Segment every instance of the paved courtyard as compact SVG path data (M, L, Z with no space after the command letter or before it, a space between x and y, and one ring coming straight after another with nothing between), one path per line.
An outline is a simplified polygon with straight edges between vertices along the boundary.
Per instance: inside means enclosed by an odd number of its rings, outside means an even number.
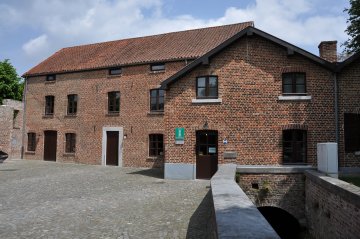
M206 229L207 221L210 217L209 208L211 204L209 190L209 181L202 180L190 181L176 181L164 180L159 170L108 167L22 160L8 160L0 165L0 238L135 238L207 238Z

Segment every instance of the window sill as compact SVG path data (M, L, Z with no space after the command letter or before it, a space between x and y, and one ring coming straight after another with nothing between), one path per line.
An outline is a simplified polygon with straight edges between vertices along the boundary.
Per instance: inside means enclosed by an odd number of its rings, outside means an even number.
M54 115L43 115L42 118L54 118Z
M354 151L355 156L360 156L360 151L356 151L355 153Z
M280 95L282 96L278 96L278 100L285 101L295 101L310 100L312 99L312 96L305 96L289 95Z
M110 112L106 114L106 116L111 117L116 117L120 115L119 112Z
M75 153L64 153L63 156L66 157L74 157L75 155Z
M167 71L163 70L160 70L156 71L150 71L149 74L155 74L160 73L164 73Z
M211 104L222 103L222 99L192 99L192 103L195 104Z
M164 111L151 111L146 114L151 115L158 115L163 116L164 115Z
M78 116L75 114L67 114L69 115L65 115L64 118L75 118Z
M25 154L30 155L35 155L35 151L25 151Z
M107 78L112 78L121 77L122 75L123 74L118 74L116 75L107 75Z

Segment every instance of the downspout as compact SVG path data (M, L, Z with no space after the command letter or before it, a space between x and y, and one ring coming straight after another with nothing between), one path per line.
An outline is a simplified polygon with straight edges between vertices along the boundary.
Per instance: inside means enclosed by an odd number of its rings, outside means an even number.
M25 128L26 124L26 103L27 85L27 79L25 76L24 82L23 99L23 119L22 134L22 138L21 155L21 159L24 159L24 151L25 153L24 145L26 132Z
M336 142L339 146L339 118L338 101L338 89L337 72L333 73L334 89L334 103L335 121L335 134Z

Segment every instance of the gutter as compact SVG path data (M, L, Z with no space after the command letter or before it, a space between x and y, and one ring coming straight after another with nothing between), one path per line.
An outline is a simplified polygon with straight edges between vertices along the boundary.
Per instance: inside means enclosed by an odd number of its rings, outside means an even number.
M24 153L25 151L24 146L26 131L25 129L26 125L26 104L27 86L27 81L28 83L26 76L24 79L23 102L23 119L22 134L22 138L21 155L21 159L24 159Z

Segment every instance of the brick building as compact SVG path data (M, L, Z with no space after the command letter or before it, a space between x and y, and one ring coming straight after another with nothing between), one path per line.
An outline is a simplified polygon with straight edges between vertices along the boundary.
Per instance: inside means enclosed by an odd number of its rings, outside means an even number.
M356 96L355 86L359 89L358 76L354 76L354 70L345 71L356 67L357 58L339 65L336 62L336 42L323 42L319 47L323 59L253 27L252 22L193 30L66 48L59 51L26 73L26 130L27 136L25 158L109 165L153 167L161 167L165 164L165 178L208 178L216 171L218 163L235 162L239 164L316 164L316 143L323 142L345 141L341 130L342 116L337 120L337 112L341 115L343 105L355 106L350 111L357 111L355 99L341 98L343 92L341 76L351 78L355 85L351 89ZM359 159L354 153L353 159L339 162L341 166L360 166ZM340 155L345 156L341 145Z

